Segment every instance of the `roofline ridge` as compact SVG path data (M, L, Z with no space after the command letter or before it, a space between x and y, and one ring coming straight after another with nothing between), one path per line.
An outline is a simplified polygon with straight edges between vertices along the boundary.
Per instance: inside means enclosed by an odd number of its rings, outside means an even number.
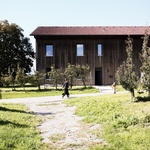
M95 28L93 27L97 28L101 28L105 27L109 28L116 27L114 28L125 27L135 27L136 28L137 27L150 27L150 26L145 25L145 26L144 25L140 26L138 26L132 25L134 26L129 25L125 25L124 27L124 25L120 26L122 25L116 26L118 25L114 26L115 25L111 26L107 26L109 25L103 26L105 25L100 26L96 25L90 26L91 25L83 26L77 26L79 25L75 26L72 26L68 25L64 26L63 24L63 26L59 25L61 26L57 25L56 26L54 25L55 26L52 25L50 26L39 26L36 28L53 28L51 27L56 28L89 28L87 27L91 28Z

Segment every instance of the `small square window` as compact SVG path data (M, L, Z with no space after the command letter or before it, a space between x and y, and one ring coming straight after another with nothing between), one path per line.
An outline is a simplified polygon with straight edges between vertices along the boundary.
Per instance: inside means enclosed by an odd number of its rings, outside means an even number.
M102 56L102 44L98 44L98 56Z
M46 56L53 56L53 45L46 45Z
M77 44L77 56L84 56L84 48L83 44Z

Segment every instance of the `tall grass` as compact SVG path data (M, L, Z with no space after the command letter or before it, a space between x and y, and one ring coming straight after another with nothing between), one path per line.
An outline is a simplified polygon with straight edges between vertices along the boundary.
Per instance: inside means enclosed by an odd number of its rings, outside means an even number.
M76 113L81 116L84 116L86 122L91 123L91 122L96 123L102 124L103 130L102 134L101 136L108 142L108 146L101 145L97 145L89 148L91 150L149 150L150 148L150 137L149 139L150 131L150 102L145 102L131 103L130 100L130 95L131 94L128 93L124 94L109 95L94 97L78 98L65 101L70 105L75 105L77 106Z

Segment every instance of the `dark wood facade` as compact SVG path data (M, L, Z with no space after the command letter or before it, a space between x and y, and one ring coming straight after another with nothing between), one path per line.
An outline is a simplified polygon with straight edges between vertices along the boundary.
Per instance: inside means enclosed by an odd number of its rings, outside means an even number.
M35 36L36 42L36 65L37 71L42 72L46 72L46 70L50 69L50 66L54 64L56 68L62 68L64 71L68 64L68 63L72 64L77 65L79 64L84 65L88 64L90 67L89 75L88 76L91 80L91 84L94 85L109 85L116 81L115 76L117 70L120 65L126 58L126 45L125 40L127 40L128 34L114 34L100 35L102 34L97 35L91 34L93 35L53 35L45 35L35 34L35 32L34 31L31 35ZM137 72L139 72L140 65L141 65L139 57L139 53L141 52L142 46L142 42L143 42L141 37L144 36L144 29L143 31L143 35L137 35L139 34L130 35L131 38L133 38L134 59L134 63L136 67ZM79 44L83 44L84 46L84 56L77 56L76 51L76 45ZM45 48L47 44L49 44L53 45L53 56L46 56L46 53ZM98 44L102 44L102 56L98 56Z

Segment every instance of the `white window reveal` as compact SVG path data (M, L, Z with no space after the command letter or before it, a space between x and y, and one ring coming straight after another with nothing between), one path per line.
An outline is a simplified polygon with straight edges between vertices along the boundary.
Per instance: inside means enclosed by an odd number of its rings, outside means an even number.
M82 44L77 44L77 56L84 56L84 45Z
M46 56L53 56L53 45L46 45Z
M98 56L102 56L102 44L98 44Z

